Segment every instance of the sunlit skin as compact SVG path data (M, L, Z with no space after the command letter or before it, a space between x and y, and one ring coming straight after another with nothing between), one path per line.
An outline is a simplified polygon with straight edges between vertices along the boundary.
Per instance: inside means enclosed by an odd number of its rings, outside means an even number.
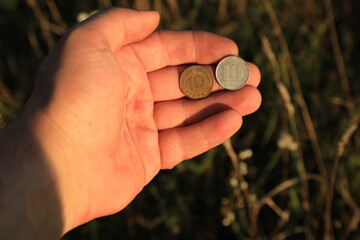
M179 76L185 68L184 64L194 63L208 65L216 63L224 57L230 55L238 55L238 49L235 43L228 39L211 33L187 31L156 31L160 18L158 13L151 11L147 12L116 8L112 8L99 13L69 31L42 64L33 94L20 120L27 123L53 171L58 189L64 222L63 234L75 227L98 217L115 213L123 209L161 169L170 169L184 160L200 154L223 142L235 133L242 126L242 117L257 110L261 101L260 93L256 88L260 81L260 72L256 66L249 62L250 78L246 86L236 91L222 91L218 85L214 83L214 92L207 98L195 101L185 98L179 88Z

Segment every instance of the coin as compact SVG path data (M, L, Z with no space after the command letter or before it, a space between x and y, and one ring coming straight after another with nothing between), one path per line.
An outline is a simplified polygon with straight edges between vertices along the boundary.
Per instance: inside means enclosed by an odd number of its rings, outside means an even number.
M213 74L206 67L199 65L193 65L185 70L182 74L180 78L180 88L184 95L192 99L197 99L206 97L211 93L213 85Z
M215 75L216 73L216 78L219 84L226 89L231 90L236 90L241 88L245 85L249 78L249 69L247 63L242 59L238 57L234 56L230 56L221 60L218 64L216 68Z

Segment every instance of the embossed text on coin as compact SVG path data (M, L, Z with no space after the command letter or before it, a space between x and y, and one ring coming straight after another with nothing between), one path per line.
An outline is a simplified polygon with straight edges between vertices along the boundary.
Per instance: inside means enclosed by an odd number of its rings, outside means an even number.
M180 78L180 88L184 95L192 99L197 99L206 97L211 93L213 85L213 76L211 72L206 67L199 65L193 65L185 70L182 74Z
M231 90L236 90L241 88L245 85L248 80L249 76L249 70L248 66L244 60L238 57L234 56L230 56L221 60L218 64L216 68L216 78L219 84L226 89Z

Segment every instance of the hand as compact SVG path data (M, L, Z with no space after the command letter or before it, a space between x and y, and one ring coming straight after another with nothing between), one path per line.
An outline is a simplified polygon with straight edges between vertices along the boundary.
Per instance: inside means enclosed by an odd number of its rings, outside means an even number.
M41 67L34 92L27 106L24 118L31 119L36 138L56 176L65 219L65 232L92 219L117 212L124 208L161 169L171 168L182 161L200 154L221 143L237 131L242 123L242 116L252 113L259 107L261 100L260 94L256 88L260 80L260 74L255 65L249 63L251 78L247 86L237 91L219 91L220 87L216 85L215 92L207 98L199 100L184 99L178 84L180 74L185 68L181 65L190 63L211 64L228 55L238 55L237 45L230 40L210 33L187 31L154 31L159 23L159 13L113 8L99 13L72 29L64 36L54 50L46 59Z

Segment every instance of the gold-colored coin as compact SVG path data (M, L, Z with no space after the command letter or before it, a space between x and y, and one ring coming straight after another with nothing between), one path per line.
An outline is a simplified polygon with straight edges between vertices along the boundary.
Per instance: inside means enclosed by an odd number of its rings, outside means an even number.
M207 97L211 93L213 86L213 74L206 67L199 65L193 65L185 70L182 74L180 78L180 88L184 95L192 99L198 99Z

